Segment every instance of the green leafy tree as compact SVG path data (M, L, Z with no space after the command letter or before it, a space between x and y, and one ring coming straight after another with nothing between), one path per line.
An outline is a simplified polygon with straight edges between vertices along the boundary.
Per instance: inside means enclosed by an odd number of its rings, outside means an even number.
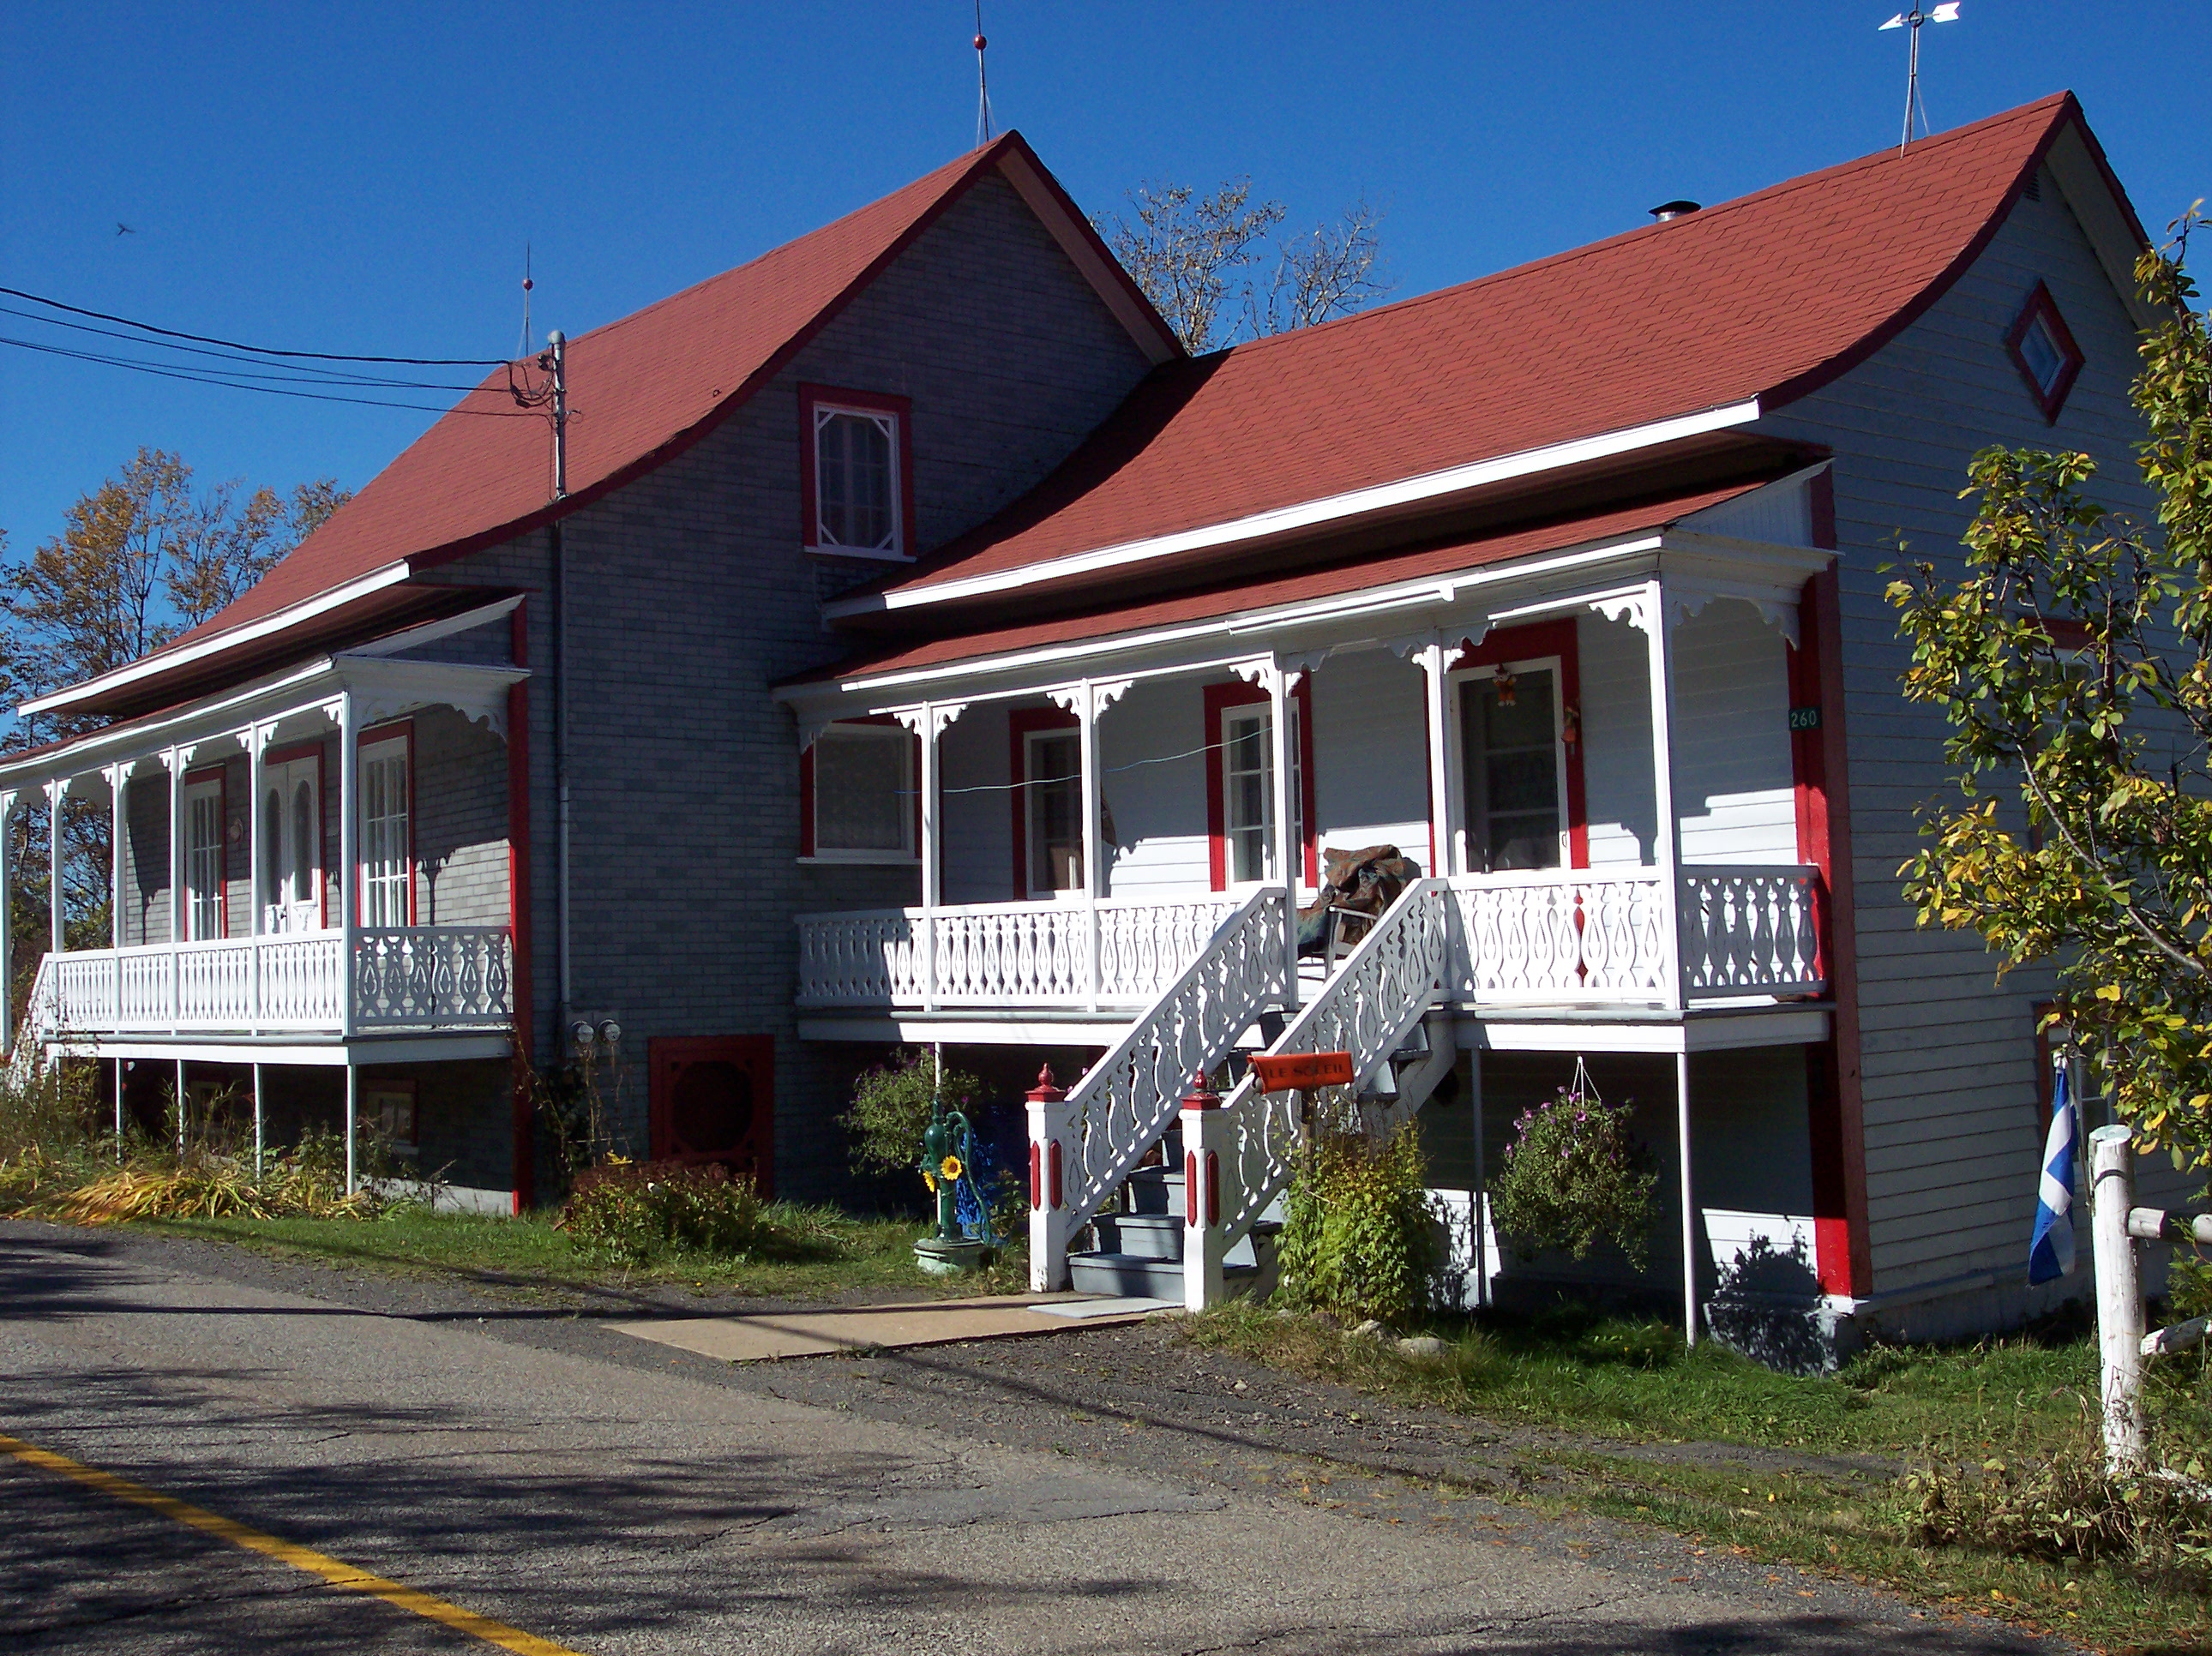
M300 485L287 498L265 487L247 494L236 480L196 493L191 467L174 453L143 447L120 470L66 508L61 530L20 560L7 556L7 536L0 532L0 692L8 706L125 665L216 613L248 587L349 497L331 478ZM110 817L104 803L71 799L64 812L62 889L67 936L72 947L103 947L111 938ZM17 883L13 919L17 1006L50 937L52 876L49 811L41 801L16 816L9 863ZM18 721L0 742L0 752L81 734L103 722L96 715L46 715Z
M1977 931L2007 968L2036 961L2054 966L2060 986L2058 1010L2082 1049L2100 1063L2118 1107L2146 1147L2166 1147L2181 1166L2212 1166L2212 343L2183 263L2189 234L2203 222L2193 209L2136 267L2141 291L2165 319L2144 336L2132 398L2148 428L2137 465L2157 503L2154 522L2141 522L2092 495L2097 465L2086 453L1991 448L1973 458L1966 497L1977 499L1962 579L1948 581L1927 561L1907 566L1888 590L1914 653L1903 684L1907 699L1941 708L1953 728L1945 747L1957 790L1924 811L1925 846L1903 870L1922 924Z

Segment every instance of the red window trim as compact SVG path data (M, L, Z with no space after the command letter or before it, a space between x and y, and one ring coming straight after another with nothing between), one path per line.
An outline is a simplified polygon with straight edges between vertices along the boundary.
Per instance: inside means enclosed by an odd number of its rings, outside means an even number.
M360 731L357 736L356 752L379 743L404 737L405 744L404 763L408 793L409 840L406 850L407 925L411 927L418 924L416 883L417 867L416 840L416 737L413 719L397 719ZM357 919L365 907L365 868L356 867L356 912ZM358 844L359 827L356 823L356 840Z
M1012 889L1017 901L1031 900L1027 856L1027 812L1029 802L1027 763L1029 735L1039 731L1079 730L1081 723L1075 714L1054 707L1014 709L1009 714L1010 779L1015 785L1010 791L1012 804Z
M2055 422L2087 361L2044 282L2039 280L2005 335L2005 346L2048 424ZM2045 322L2061 353L2061 366L2056 380L2047 393L2037 379L2021 348L2022 341L2039 316Z
M800 473L801 546L830 555L844 555L885 561L909 561L915 556L911 403L908 397L802 382L799 387ZM819 513L817 494L816 408L823 403L891 415L896 419L900 537L896 551L890 554L822 545L817 537Z
M282 764L312 756L317 761L317 803L318 822L317 877L318 925L325 930L329 927L330 871L325 742L319 737L264 751L261 761L264 770L271 764ZM263 802L257 798L252 809L259 812ZM255 870L257 883L259 870Z
M1228 708L1270 702L1268 691L1240 680L1206 685L1203 693L1209 872L1212 890L1228 889L1225 814L1222 771L1221 716ZM1302 674L1291 694L1299 707L1300 807L1304 832L1303 837L1304 883L1310 887L1319 885L1319 865L1315 802L1314 722L1310 690L1312 674Z
M799 755L799 858L811 859L816 855L815 775L815 744L810 742ZM921 849L921 749L919 734L912 736L911 772L915 784L913 805L914 862L919 863ZM835 725L893 725L899 722L892 715L866 715L834 720ZM902 866L901 859L887 858L876 865ZM865 867L870 864L856 860L854 865Z
M186 771L180 779L180 788L187 792L196 784L213 778L218 786L218 822L220 869L217 882L217 939L225 939L230 936L229 900L228 886L230 878L228 797L228 765L220 763ZM186 875L186 889L182 907L186 918L185 930L190 930L189 843L183 859Z
M1577 735L1570 741L1562 731L1568 836L1568 868L1589 869L1589 856L1583 740L1581 737L1578 627L1576 619L1564 618L1491 630L1477 646L1461 640L1461 654L1453 666L1453 697L1458 696L1456 675L1515 661L1556 657L1559 663L1561 706ZM1431 846L1431 866L1436 864L1437 847Z

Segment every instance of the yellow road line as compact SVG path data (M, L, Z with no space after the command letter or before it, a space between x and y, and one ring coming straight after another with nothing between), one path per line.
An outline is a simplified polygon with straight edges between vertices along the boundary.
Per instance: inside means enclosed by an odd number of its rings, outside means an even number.
M520 1656L580 1656L573 1650L376 1575L307 1548L290 1543L115 1475L0 1433L0 1450L27 1465L64 1476L89 1488L147 1507L185 1525L314 1575L336 1587L362 1592Z

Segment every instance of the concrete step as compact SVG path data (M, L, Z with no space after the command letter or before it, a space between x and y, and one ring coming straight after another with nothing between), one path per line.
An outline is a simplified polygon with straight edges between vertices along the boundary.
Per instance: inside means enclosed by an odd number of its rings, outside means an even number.
M1152 1297L1182 1302L1185 1290L1182 1261L1144 1258L1124 1253L1091 1253L1070 1254L1068 1260L1073 1287L1078 1291L1134 1297ZM1224 1268L1224 1283L1233 1293L1257 1275L1256 1265L1232 1264Z
M1101 1253L1180 1262L1183 1256L1185 1226L1182 1215L1165 1212L1141 1212L1132 1214L1099 1214L1093 1221Z

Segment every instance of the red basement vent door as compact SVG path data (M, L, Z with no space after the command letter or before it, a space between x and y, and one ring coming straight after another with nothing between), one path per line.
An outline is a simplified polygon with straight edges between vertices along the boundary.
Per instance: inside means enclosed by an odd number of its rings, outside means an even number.
M656 1038L648 1041L650 1128L653 1157L696 1165L720 1163L735 1175L750 1173L763 1198L773 1198L774 1042L771 1036Z

